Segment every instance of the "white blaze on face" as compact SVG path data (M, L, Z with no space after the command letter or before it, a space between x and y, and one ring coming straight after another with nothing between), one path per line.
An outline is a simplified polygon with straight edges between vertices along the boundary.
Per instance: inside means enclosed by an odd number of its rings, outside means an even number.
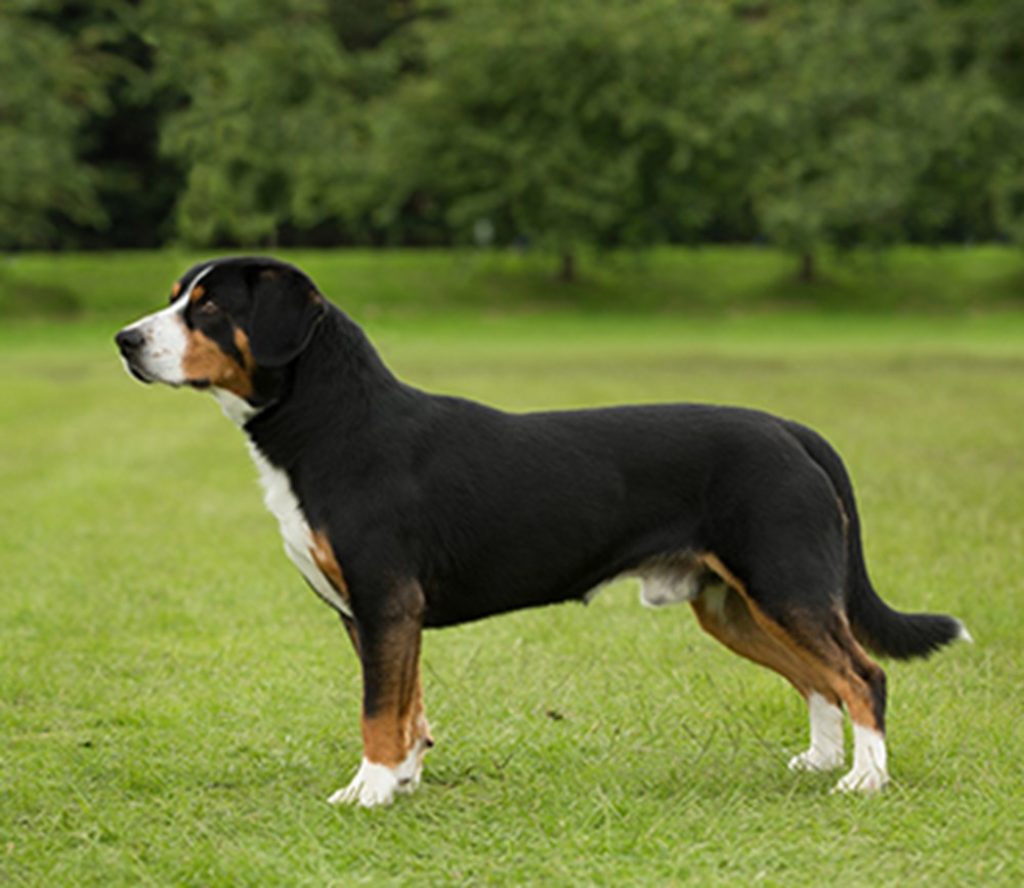
M147 316L126 328L123 332L138 332L143 336L144 342L133 362L133 369L152 382L160 382L174 386L183 385L187 381L183 366L188 340L183 319L184 310L191 300L194 288L213 268L212 264L202 270L193 280L187 289L167 308Z

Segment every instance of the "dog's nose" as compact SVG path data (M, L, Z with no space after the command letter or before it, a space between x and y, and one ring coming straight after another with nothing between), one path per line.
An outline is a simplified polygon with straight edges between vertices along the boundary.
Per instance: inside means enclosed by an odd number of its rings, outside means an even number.
M143 345L145 338L143 333L136 329L129 328L119 332L115 338L115 342L123 355L127 356L136 351Z

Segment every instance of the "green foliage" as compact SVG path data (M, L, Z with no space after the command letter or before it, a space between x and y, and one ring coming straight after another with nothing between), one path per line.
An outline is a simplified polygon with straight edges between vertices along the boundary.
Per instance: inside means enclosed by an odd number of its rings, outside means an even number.
M766 25L765 37L771 46L773 75L767 80L765 94L770 120L765 150L752 183L753 203L760 230L773 242L804 255L827 246L878 245L906 240L956 235L958 225L981 238L996 236L995 171L1024 162L1020 113L997 93L981 65L959 65L948 35L951 20L933 0L866 0L853 4L840 0L823 0L812 5L796 3Z
M773 75L767 80L764 101L769 123L764 149L753 180L753 206L767 238L799 253L808 253L846 232L886 238L886 224L897 223L913 182L911 147L905 141L895 73L901 66L903 23L872 4L825 0L813 5L795 4L764 24L764 37Z
M1019 2L928 0L707 0L558 0L444 0L267 0L202 0L182 5L159 0L108 0L90 5L63 0L21 0L0 12L0 69L6 88L0 100L0 149L8 160L0 176L1 246L159 243L174 238L197 245L517 243L562 256L563 276L571 276L577 256L612 247L644 247L660 243L763 240L805 257L805 273L824 250L910 241L1024 240L1024 21Z
M188 171L178 206L178 231L189 242L274 243L283 222L310 225L333 213L343 213L354 181L355 113L347 80L351 70L347 55L325 20L324 4L315 0L280 0L257 4L227 0L208 0L188 5L150 4L145 11L145 35L157 48L156 75L160 82L182 94L184 107L168 116L163 129L163 149Z
M84 225L102 226L107 220L96 194L97 175L81 158L80 132L90 116L106 114L110 109L104 92L106 58L101 47L105 34L92 28L73 32L59 26L56 3L45 0L23 0L0 7L0 189L0 249L53 245L59 217Z
M427 52L423 77L410 80L381 118L377 142L388 156L384 166L384 212L395 222L414 197L423 205L444 208L444 218L460 240L469 240L480 219L494 227L500 243L522 237L563 254L585 245L638 245L692 237L732 209L732 157L744 151L743 101L722 115L722 97L750 87L756 74L746 62L742 28L725 5L593 0L569 5L535 1L510 5L493 1L454 3L450 16L423 29Z
M758 232L775 244L809 257L825 247L881 244L970 233L983 238L1013 231L1024 142L1020 108L996 90L984 52L965 62L950 29L960 21L933 0L826 0L758 8L743 3L682 4L665 0L580 3L454 3L450 17L424 30L428 58L422 76L408 83L385 112L378 142L390 155L383 204L397 221L415 196L467 240L477 220L487 219L505 242L521 235L564 254L584 245L636 245L701 238L724 228L736 236Z

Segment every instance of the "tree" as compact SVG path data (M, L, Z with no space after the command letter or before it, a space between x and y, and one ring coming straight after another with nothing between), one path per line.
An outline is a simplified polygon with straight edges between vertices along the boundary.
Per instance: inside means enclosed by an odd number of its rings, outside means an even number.
M983 237L994 234L993 184L1008 146L1021 143L1012 136L1016 118L980 66L963 64L963 49L948 13L932 0L821 0L813 4L781 3L765 23L765 34L777 55L766 88L771 117L764 158L750 185L757 225L769 240L800 256L800 279L811 280L815 273L815 255L821 247L880 246L914 237L950 236L958 225Z
M903 62L907 4L895 3L886 12L872 0L857 5L837 0L823 0L814 4L783 4L766 23L765 35L775 46L774 74L766 84L772 125L762 162L750 186L759 227L769 240L800 255L800 279L811 280L815 273L815 253L821 246L866 239L878 242L895 234L911 190L917 158L914 144L907 141L898 73Z
M0 13L0 153L0 248L50 247L56 245L60 220L95 228L106 226L107 218L97 197L97 174L82 160L81 130L91 115L101 114L109 107L104 91L104 55L87 34L67 35L51 23L60 5L39 0L24 0L16 5L4 5Z
M989 87L982 113L975 116L969 132L974 144L981 143L985 149L985 158L992 175L987 191L994 209L994 222L998 234L1012 238L1018 245L1024 245L1024 63L1024 5L1020 1L976 0L960 12L958 33L971 35L967 56L976 76L983 75Z
M694 236L716 218L737 210L736 147L755 134L742 122L747 111L741 98L723 114L723 98L758 77L744 50L742 24L726 4L681 4L667 0L584 0L570 5L533 0L512 4L486 0L453 2L450 17L420 28L426 46L424 74L407 81L399 96L376 114L376 142L381 151L376 177L384 221L401 224L410 207L437 214L465 240L478 220L488 220L504 243L523 237L558 255L561 278L572 279L581 245L639 245Z
M187 241L277 244L284 232L352 219L366 202L360 199L365 183L366 141L363 104L394 77L390 55L348 51L334 25L351 21L325 0L275 0L255 5L238 0L207 0L182 6L152 3L145 8L146 35L155 48L157 81L180 94L179 107L164 122L162 148L187 171L177 208L178 231ZM371 46L388 33L387 17L365 14L355 18L353 45ZM408 4L397 4L386 14L405 17Z
M1020 0L580 0L265 0L193 0L185 5L152 0L10 0L0 12L0 247L150 245L174 236L204 244L396 242L448 244L486 235L498 243L529 243L557 257L561 277L575 276L581 249L763 237L800 257L801 276L811 279L820 250L915 240L1013 238L1024 243L1024 18Z

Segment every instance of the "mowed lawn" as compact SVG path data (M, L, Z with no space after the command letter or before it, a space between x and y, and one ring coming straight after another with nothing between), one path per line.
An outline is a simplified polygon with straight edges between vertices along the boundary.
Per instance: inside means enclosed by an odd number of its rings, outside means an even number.
M518 884L1019 885L1024 883L1024 657L1024 318L1018 315L922 320L783 315L733 320L562 316L381 321L370 329L392 366L419 386L481 398L512 410L667 400L732 402L776 411L820 428L843 453L855 479L875 585L897 607L950 612L964 619L976 639L923 662L889 663L891 789L871 800L829 795L836 776L791 775L784 763L807 743L804 704L783 680L730 654L700 631L687 605L653 612L640 607L635 584L619 582L591 603L520 613L426 635L424 655L427 706L437 740L419 793L384 810L332 809L324 799L351 778L360 756L357 664L337 619L313 597L283 555L274 520L266 512L241 437L206 395L142 387L123 374L110 341L114 324L18 324L0 329L0 883L18 885L189 885Z

